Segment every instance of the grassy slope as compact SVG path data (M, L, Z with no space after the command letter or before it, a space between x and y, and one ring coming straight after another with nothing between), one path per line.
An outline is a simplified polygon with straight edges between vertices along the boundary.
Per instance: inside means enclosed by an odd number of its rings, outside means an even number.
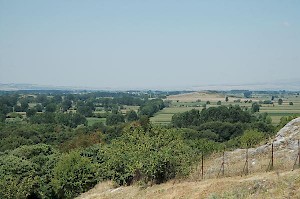
M96 187L80 196L79 199L122 198L148 198L152 199L163 198L252 198L300 198L300 169L291 170L297 156L297 147L295 144L300 137L300 117L287 125L280 131L275 139L257 148L253 148L249 149L249 164L250 175L240 177L245 160L245 149L238 149L234 151L226 152L225 167L225 177L216 178L219 170L222 157L218 154L215 154L205 160L204 171L205 171L204 180L201 180L199 164L189 178L185 179L169 181L169 182L144 188L137 185L132 186L115 188L111 182L107 182L99 183ZM270 172L265 172L270 159L270 143L274 140L274 171Z
M143 189L137 186L133 186L114 188L110 182L100 183L93 189L79 197L81 199L93 199L132 198L159 199L167 198L165 199L172 198L300 198L300 173L298 169L293 171L261 173L252 174L246 177L239 177L241 176L213 179L209 179L201 181L185 181L181 182L177 181L172 181L162 184L153 186Z

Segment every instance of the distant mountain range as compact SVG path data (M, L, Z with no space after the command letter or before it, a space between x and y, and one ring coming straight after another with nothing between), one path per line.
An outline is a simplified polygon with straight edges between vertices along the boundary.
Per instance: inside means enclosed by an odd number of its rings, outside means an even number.
M110 90L110 88L98 88L82 87L58 86L43 85L33 84L24 84L12 83L6 84L0 83L0 90L4 91L8 91L27 90Z
M194 86L190 89L193 90L254 90L267 90L265 91L272 90L279 90L296 91L300 91L300 80L279 80L281 81L271 82L252 83L246 84L226 84L220 85L222 84L217 84Z
M208 84L189 86L187 87L183 85L182 87L162 88L141 88L137 90L140 90L179 90L193 90L197 91L202 90L279 90L296 91L300 91L300 80L279 80L281 81L271 82L252 83L246 84ZM34 84L4 83L0 83L0 90L5 91L29 90L104 90L108 91L109 90L113 91L118 90L129 90L134 88L126 88L128 89L120 88L121 89L115 88L111 88L107 87L103 88L98 87L86 87L58 86L42 85Z

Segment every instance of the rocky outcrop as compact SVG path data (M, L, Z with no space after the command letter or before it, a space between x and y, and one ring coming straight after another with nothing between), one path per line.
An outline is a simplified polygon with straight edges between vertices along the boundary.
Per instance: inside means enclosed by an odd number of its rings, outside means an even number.
M274 169L281 170L291 170L294 168L297 156L298 156L298 141L300 138L300 118L296 118L284 126L276 135L274 139L268 141L267 143L256 148L248 148L248 164L250 172L262 172L268 170L268 165L270 165L271 160L271 156L272 144L273 142L273 161ZM246 149L237 149L233 151L226 151L224 159L225 159L225 172L229 176L234 176L239 174L243 172L243 168L246 163ZM213 159L208 162L207 168L207 172L208 176L216 176L217 173L220 173L220 166L224 158L219 156L218 158Z

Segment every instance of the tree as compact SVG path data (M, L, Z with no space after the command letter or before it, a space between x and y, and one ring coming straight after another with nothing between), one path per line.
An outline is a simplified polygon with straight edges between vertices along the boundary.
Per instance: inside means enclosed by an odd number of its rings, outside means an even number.
M250 98L252 94L252 92L251 91L247 91L243 93L245 98Z
M219 101L218 100L217 105L221 105L221 101Z
M139 122L140 124L144 130L145 131L149 130L151 126L150 124L150 120L148 116L144 115L142 115L141 117L140 115Z
M51 112L52 113L56 111L57 105L54 103L48 103L50 104L46 105L46 112Z
M0 112L0 122L5 122L6 118L6 115Z
M229 98L228 100L228 96L226 96L225 101L228 102Z
M108 125L116 125L116 124L125 122L125 117L120 113L116 113L118 114L111 114L107 116L106 123Z
M54 169L54 175L51 183L53 187L55 192L59 198L73 198L81 193L86 191L93 187L97 183L97 179L95 176L96 172L97 172L95 164L91 163L90 159L86 157L82 157L77 151L72 151L71 153L63 155L57 164Z
M87 119L82 115L78 113L74 113L76 114L73 114L72 123L73 126L71 127L76 127L81 124L85 125L86 127L87 125Z
M6 151L6 154L0 155L0 198L57 198L51 195L52 189L49 185L52 175L52 171L56 162L56 160L59 154L56 150L49 145L41 144L34 145L22 146L11 151Z
M70 107L71 109L72 103L72 101L68 99L65 99L62 103L62 107L63 111L67 111Z
M260 132L255 130L246 130L242 136L240 137L240 141L243 147L253 147L258 144L262 141L264 137L263 133Z
M27 109L26 112L26 116L29 117L30 117L36 114L37 110L34 108L29 108L31 109Z
M36 111L38 112L42 112L43 110L43 106L41 104L37 104L35 107Z
M126 119L128 122L137 121L138 120L138 116L136 112L133 110L132 110L126 113Z
M278 100L278 105L282 105L283 101L281 98Z
M293 105L293 102L289 102L289 105Z
M256 102L255 101L252 105L252 108L251 109L253 113L258 112L259 112L260 108L260 105Z
M26 110L27 110L29 106L27 101L26 100L22 100L21 103L21 111L26 112Z
M77 108L77 112L80 113L80 114L86 116L84 117L89 117L93 116L93 111L91 107L86 105L79 105Z

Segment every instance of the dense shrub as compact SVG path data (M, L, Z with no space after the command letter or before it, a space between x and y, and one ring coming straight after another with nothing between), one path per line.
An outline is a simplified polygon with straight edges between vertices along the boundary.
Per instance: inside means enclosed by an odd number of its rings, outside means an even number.
M249 147L253 147L261 142L264 138L264 134L258 131L254 130L246 130L244 134L240 137L240 141L242 146L247 148Z
M23 146L11 151L7 151L0 156L0 198L26 198L30 197L37 198L54 198L53 191L50 185L50 180L52 177L52 171L57 160L59 155L57 151L52 148L51 146L42 144L37 145Z
M75 151L70 152L70 153L63 155L54 168L53 173L53 177L51 181L51 184L58 198L73 198L81 193L86 191L93 187L97 182L96 164L91 163L90 159L86 157L82 157L79 152Z
M189 170L189 166L192 162L193 153L192 149L184 140L181 135L177 130L173 129L154 128L149 131L145 132L141 126L129 126L124 129L122 136L117 139L113 140L111 144L107 145L102 145L101 149L93 147L84 150L83 154L89 157L99 165L98 170L99 178L112 180L120 185L128 185L136 181L159 183L163 182L176 176L184 176L188 174Z

